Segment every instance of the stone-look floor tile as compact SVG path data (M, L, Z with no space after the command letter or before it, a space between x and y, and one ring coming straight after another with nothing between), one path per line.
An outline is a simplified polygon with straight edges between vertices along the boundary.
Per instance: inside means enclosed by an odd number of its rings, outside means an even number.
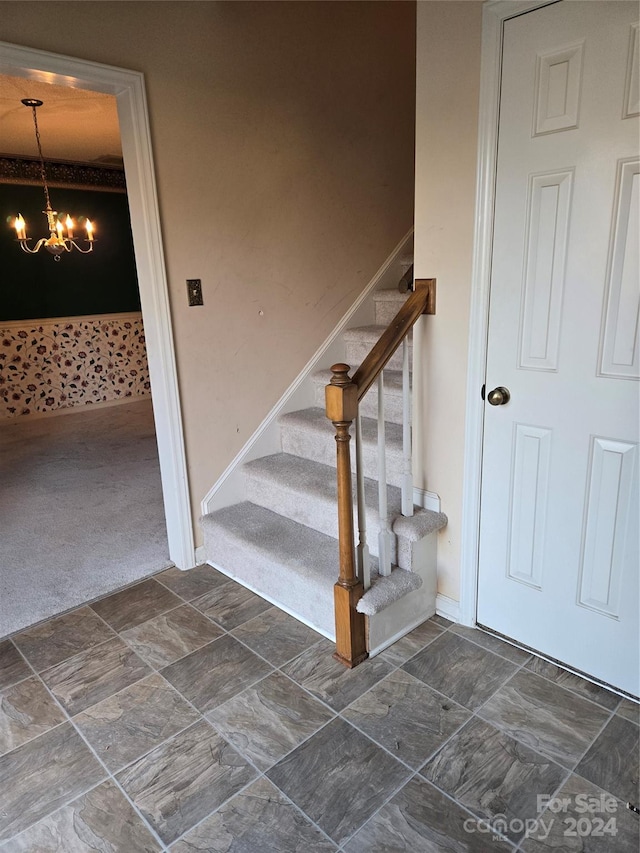
M624 718L633 722L637 725L640 725L640 706L639 704L628 699L623 699L617 709L616 713Z
M148 752L162 742L201 719L199 714L159 675L154 674L95 705L75 718L76 724L109 770L114 772Z
M34 739L0 758L0 791L2 795L2 804L0 808L0 842L12 837L56 810L66 802L91 788L107 775L69 722L65 723Z
M146 676L152 671L120 638L116 637L96 648L83 652L43 672L41 677L70 715L75 715Z
M444 629L430 618L379 654L381 658L394 666L400 666L420 651L432 641L442 634Z
M16 748L65 721L66 717L39 679L35 676L18 683L0 692L0 755Z
M450 620L437 614L431 617L431 621L435 624L445 629L452 627L455 623L451 620Z
M193 601L193 606L203 612L208 618L212 619L226 630L230 631L272 607L269 602L232 580L227 580L227 582Z
M205 564L189 570L183 571L174 567L168 569L155 576L161 583L186 601L190 601L228 582L228 578L209 565Z
M270 853L330 853L337 850L336 846L305 818L277 788L263 777L229 801L172 847L170 853Z
M421 772L423 776L481 818L485 818L490 825L497 819L496 829L517 843L524 834L523 820L538 818L538 796L544 795L551 796L568 775L565 769L482 721L475 719L452 738Z
M232 634L275 666L281 666L321 639L321 635L276 607L273 607L233 630Z
M577 766L575 772L622 800L629 801L637 805L640 801L639 778L639 739L640 731L635 724L615 714Z
M207 714L207 719L240 751L262 771L270 767L333 717L331 712L279 672L275 672L263 680Z
M174 663L162 670L163 676L199 710L204 713L222 704L272 671L272 667L232 637L226 635Z
M130 587L92 604L92 609L117 632L122 631L149 620L167 611L183 604L183 601L154 579L150 578L134 586Z
M640 822L637 816L626 808L625 804L586 780L572 774L555 796L552 802L558 807L554 810L548 809L540 814L537 824L518 848L525 853L596 853L636 853L640 848Z
M487 700L516 670L517 666L449 631L429 644L402 668L430 686L468 708L474 710Z
M572 769L599 732L609 715L606 710L526 670L521 670L489 700L478 713L483 719L506 731L518 740L527 744L537 751L566 767Z
M83 651L87 650L113 637L113 633L89 607L83 607L75 611L50 620L27 630L15 636L12 640L36 670L41 671Z
M223 634L222 629L215 625L201 613L188 605L184 605L120 633L121 635L140 657L155 668L161 668L200 648Z
M283 672L303 687L329 705L336 711L340 711L392 671L391 665L377 656L350 670L346 668L332 657L335 646L325 639L310 648L283 668Z
M512 846L503 841L497 840L478 827L478 821L428 783L416 777L392 798L354 837L344 848L345 853L418 853L494 853L506 853L513 850Z
M614 710L620 704L620 696L604 688L574 674L554 664L537 657L535 657L524 667L528 670L544 677L565 688L610 710Z
M165 844L170 844L244 787L258 774L206 721L200 721L119 773L117 778L140 811L152 825Z
M438 694L419 680L401 670L393 672L343 711L343 716L396 756L414 768L418 767L457 729L469 719L470 712L454 702Z
M498 655L509 660L513 663L520 665L524 663L532 656L530 652L518 648L508 643L493 635L479 629L458 625L453 625L451 631Z
M0 848L3 853L103 853L157 853L162 849L146 826L114 783L108 780L34 825Z
M410 775L410 771L343 720L335 719L268 771L267 776L333 840L340 845L354 833Z
M11 640L0 641L0 690L10 686L21 680L30 676L32 671L11 641Z

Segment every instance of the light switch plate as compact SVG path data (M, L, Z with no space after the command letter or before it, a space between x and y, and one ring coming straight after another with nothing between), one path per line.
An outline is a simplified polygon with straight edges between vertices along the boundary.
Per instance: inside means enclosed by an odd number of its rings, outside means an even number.
M188 296L188 302L189 306L196 306L203 305L202 287L200 279L186 279Z

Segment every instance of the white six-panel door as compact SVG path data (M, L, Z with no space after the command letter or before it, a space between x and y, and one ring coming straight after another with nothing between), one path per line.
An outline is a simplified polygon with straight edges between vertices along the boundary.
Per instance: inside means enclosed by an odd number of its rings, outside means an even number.
M638 524L639 420L639 135L638 3L636 2L560 2L505 21L487 368L487 393L501 385L512 395L506 405L485 405L477 622L634 695L639 694L639 528Z

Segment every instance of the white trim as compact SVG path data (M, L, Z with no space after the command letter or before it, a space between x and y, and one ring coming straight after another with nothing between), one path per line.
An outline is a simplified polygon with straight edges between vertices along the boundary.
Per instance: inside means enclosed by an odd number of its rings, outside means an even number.
M422 508L436 512L441 512L441 498L437 493L430 491L421 489L414 487L413 492L413 504Z
M369 657L375 657L396 642L424 623L426 621L424 615L421 615L402 628L390 638L386 639L373 649L369 649ZM371 617L366 617L367 623Z
M202 515L206 515L215 508L213 500L237 469L243 462L255 457L252 453L259 441L270 427L274 426L278 415L284 412L294 396L311 374L319 368L323 358L337 341L341 340L342 334L349 326L354 315L362 308L370 294L375 290L388 283L387 279L391 276L392 285L397 285L398 279L394 272L397 265L402 263L404 254L412 240L413 232L412 227L396 246L361 294L278 401L202 500L201 505ZM270 452L278 452L279 444L273 448Z
M449 597L439 593L436 597L436 614L456 623L461 623L461 614L459 602Z
M176 367L148 117L143 75L137 72L0 42L0 73L71 87L103 92L116 95L130 212L150 374L170 556L178 567L185 568L195 565L194 544Z
M491 268L491 257L495 195L501 64L504 22L511 17L557 2L557 0L493 0L484 6L483 17L478 139L478 153L474 247L467 383L461 551L459 617L461 624L473 627L476 623L481 477L484 407L480 392L485 380Z

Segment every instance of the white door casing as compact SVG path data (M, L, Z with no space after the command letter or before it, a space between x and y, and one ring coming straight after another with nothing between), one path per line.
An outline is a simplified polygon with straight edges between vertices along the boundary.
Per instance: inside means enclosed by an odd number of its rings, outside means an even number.
M637 4L628 2L563 2L505 21L486 381L488 390L497 385L509 386L513 398L506 406L485 406L477 622L637 696L639 671L638 650L638 188L637 52Z
M170 557L179 568L188 569L195 565L194 543L176 366L149 127L143 74L137 72L0 42L0 73L8 75L112 94L117 102L130 213L150 375Z

